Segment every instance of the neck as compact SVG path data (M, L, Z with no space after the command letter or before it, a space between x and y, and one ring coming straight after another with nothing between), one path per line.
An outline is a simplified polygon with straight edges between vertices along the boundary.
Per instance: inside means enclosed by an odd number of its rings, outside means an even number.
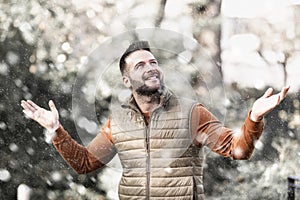
M138 106L142 113L152 113L155 108L157 108L160 103L160 95L158 94L147 96L139 95L135 93L133 93L133 96Z

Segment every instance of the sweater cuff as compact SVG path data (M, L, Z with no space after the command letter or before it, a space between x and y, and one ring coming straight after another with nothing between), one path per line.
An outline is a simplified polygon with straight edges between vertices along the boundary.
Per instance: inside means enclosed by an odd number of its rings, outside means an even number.
M53 144L58 144L62 142L68 137L68 133L64 130L63 126L60 124L58 128L56 129L55 134L52 139Z
M259 121L260 122L256 122L252 120L251 121L250 114L251 116L251 111L249 111L248 114L248 116L245 122L245 124L247 128L253 135L254 136L258 139L261 135L263 130L264 124L263 120Z

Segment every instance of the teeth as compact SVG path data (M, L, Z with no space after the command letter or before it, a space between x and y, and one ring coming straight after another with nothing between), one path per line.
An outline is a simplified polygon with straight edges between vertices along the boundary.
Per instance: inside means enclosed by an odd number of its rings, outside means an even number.
M153 80L158 78L155 76L151 76L153 77L148 77L147 80Z

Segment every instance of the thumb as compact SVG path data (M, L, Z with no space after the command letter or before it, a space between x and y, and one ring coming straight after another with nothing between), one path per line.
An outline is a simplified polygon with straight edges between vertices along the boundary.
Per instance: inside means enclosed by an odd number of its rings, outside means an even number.
M51 128L47 130L51 130L49 131L52 132L56 130L59 126L59 117L58 110L57 110L55 105L53 101L51 100L50 99L49 104L48 102L51 111L54 116L53 115L54 119L52 120L54 120Z
M58 115L58 110L57 110L55 105L53 101L51 99L48 104L49 104L50 110L57 115Z
M279 105L281 101L281 97L279 93L278 97L276 106L277 105Z
M266 98L271 96L273 92L273 88L268 88L264 94L263 97Z

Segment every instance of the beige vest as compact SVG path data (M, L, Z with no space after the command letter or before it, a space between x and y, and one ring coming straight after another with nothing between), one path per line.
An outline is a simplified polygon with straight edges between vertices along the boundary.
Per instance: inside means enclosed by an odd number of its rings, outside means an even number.
M144 118L132 101L129 105L114 111L111 122L112 136L122 164L123 172L119 186L119 197L121 200L126 199L147 200L145 199L164 200L168 199L177 200L198 200L203 199L203 152L193 144L190 131L190 114L193 107L194 103L188 100L179 100L167 91L163 98L163 104L151 114L150 124L146 125Z

